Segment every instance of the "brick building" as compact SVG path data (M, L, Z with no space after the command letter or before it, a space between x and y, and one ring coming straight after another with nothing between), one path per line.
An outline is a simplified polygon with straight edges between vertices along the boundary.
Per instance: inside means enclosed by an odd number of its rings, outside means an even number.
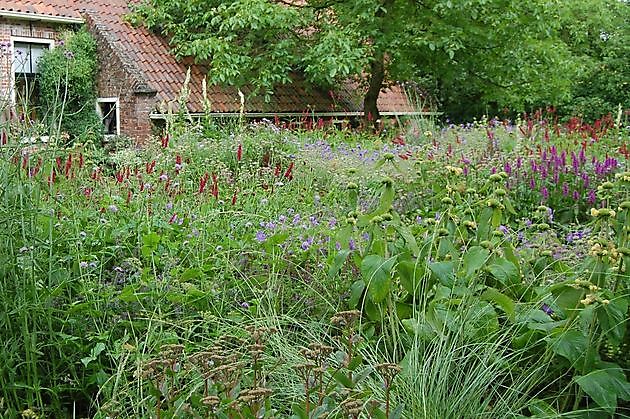
M170 52L168 42L143 28L134 28L123 19L128 12L128 0L0 0L0 105L16 106L16 94L27 87L29 78L37 75L37 58L46 48L54 48L61 31L85 24L97 42L99 69L97 84L99 98L95 107L104 119L104 133L126 135L140 142L148 138L155 123L164 118L168 108L177 110L181 92L190 69L190 74L187 112L193 116L203 114L206 103L213 114L224 116L240 115L241 101L237 88L207 86L207 102L203 97L204 68L189 61L177 61ZM249 97L250 90L242 89L246 97L244 113L250 117L298 117L305 114L326 117L339 117L360 115L362 106L360 97L353 97L350 88L334 94L311 88L297 77L293 83L278 88L269 103L261 97ZM409 102L401 87L395 86L380 93L379 108L383 115L414 114L416 110Z

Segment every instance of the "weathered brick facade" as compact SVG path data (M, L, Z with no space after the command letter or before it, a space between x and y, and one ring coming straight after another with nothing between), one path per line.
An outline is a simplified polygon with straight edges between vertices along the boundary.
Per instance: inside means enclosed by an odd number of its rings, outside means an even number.
M134 68L133 61L124 55L123 51L116 48L119 44L114 36L99 26L97 17L92 18L86 13L86 22L97 42L97 49L99 65L99 72L97 80L98 97L118 98L119 102L121 119L120 124L120 133L132 138L138 143L146 142L150 136L152 129L150 114L155 109L155 95L156 91L146 84L139 76L139 70ZM16 37L38 40L56 41L63 30L68 29L68 25L0 18L0 122L8 120L11 106L13 77L11 64L13 56L12 39Z
M97 51L99 59L99 73L97 79L97 88L99 96L105 98L118 98L119 102L121 119L120 127L121 134L133 138L138 144L147 141L151 134L152 128L150 113L154 110L156 90L150 87L143 79L140 71L134 64L132 59L125 54L124 49L120 48L120 40L116 36L104 28L97 15L86 13L85 18L89 30L95 38L97 43Z
M35 21L23 21L1 18L0 16L0 123L9 118L12 96L12 58L13 54L11 38L16 37L47 41L56 40L59 33L59 27L53 24L49 24Z

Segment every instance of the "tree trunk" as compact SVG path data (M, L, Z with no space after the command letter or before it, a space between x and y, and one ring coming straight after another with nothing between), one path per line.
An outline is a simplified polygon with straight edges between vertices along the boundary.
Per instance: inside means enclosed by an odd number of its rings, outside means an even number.
M376 127L376 121L380 119L380 113L377 104L377 100L384 81L385 74L384 59L384 54L381 52L377 52L371 64L371 68L369 82L369 86L366 94L364 98L364 123L366 127Z

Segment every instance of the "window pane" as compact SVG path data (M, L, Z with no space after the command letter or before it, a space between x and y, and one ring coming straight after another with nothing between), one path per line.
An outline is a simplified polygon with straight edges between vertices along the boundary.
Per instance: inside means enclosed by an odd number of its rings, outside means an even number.
M118 125L116 105L116 101L98 101L98 109L103 122L104 130L105 135L118 135Z
M14 42L14 49L13 72L21 74L34 74L38 73L38 62L45 51L49 49L49 44L34 43Z
M16 73L30 73L30 55L29 51L28 44L18 43L14 43L14 49L13 72Z

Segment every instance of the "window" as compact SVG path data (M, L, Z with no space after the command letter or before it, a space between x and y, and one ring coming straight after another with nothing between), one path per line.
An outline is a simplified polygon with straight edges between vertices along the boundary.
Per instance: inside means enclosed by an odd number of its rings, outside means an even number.
M97 106L96 108L97 112L101 118L105 135L120 135L120 123L119 102L118 98L99 98L97 101Z
M53 44L53 40L46 40L23 38L12 38L13 49L12 72L14 82L13 97L13 102L16 106L16 111L21 115L28 117L32 120L37 120L37 115L39 104L39 86L38 79L39 69L38 65L41 58L46 51L52 48Z

